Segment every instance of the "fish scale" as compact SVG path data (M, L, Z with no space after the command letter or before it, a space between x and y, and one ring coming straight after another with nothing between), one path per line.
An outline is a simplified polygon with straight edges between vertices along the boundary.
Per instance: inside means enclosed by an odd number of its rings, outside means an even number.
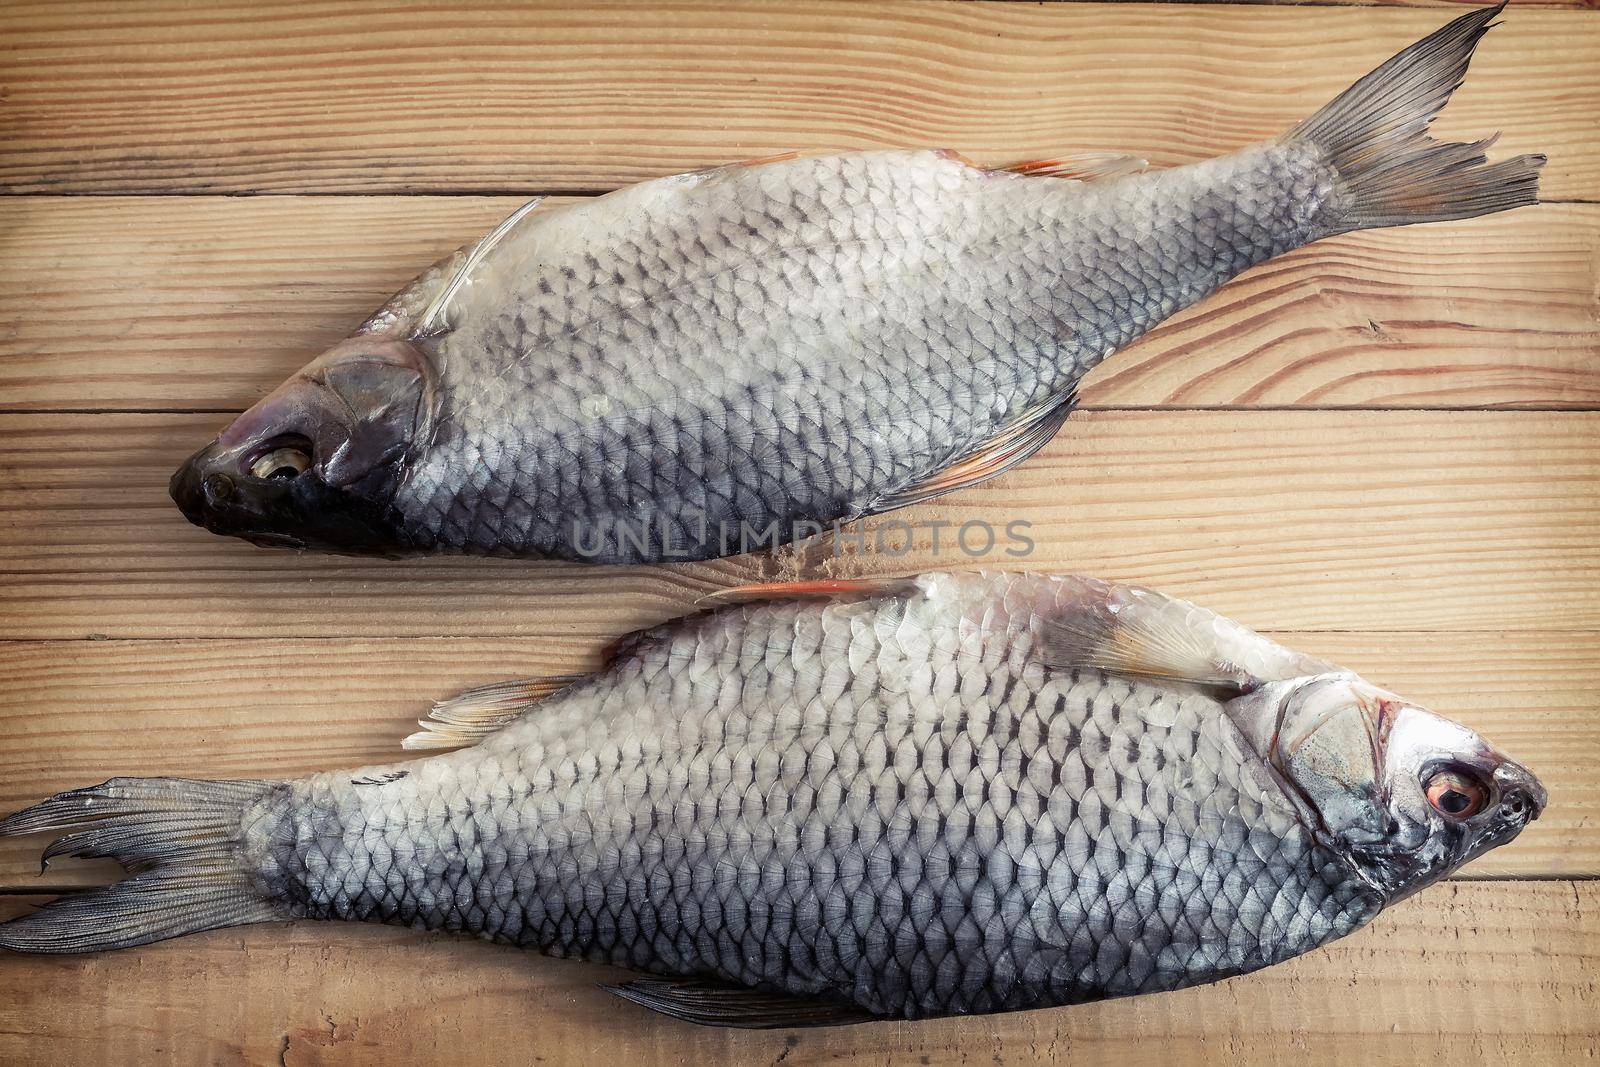
M476 748L424 762L313 777L271 797L245 848L270 871L290 874L296 914L469 930L499 941L666 974L697 974L797 993L839 992L870 1012L906 1017L1019 1008L1172 987L1253 969L1351 930L1382 903L1341 859L1316 843L1276 783L1239 753L1242 742L1216 699L1192 687L1150 684L1090 669L1048 670L1032 652L1050 608L1074 595L1074 587L1014 576L941 576L916 597L830 605L790 602L729 610L671 625L639 639L600 677L569 689Z
M1069 389L1102 356L1243 268L1312 237L1319 192L1291 179L1302 159L1257 148L1195 168L1094 185L983 172L942 153L875 153L794 161L671 179L527 221L488 255L452 311L452 329L432 350L442 401L429 453L397 492L397 504L430 548L560 555L578 526L607 539L603 559L638 559L660 548L619 545L607 533L620 521L648 529L661 519L679 542L694 545L697 521L717 530L778 522L780 530L817 515L850 515L979 446L1023 411ZM604 222L619 211L652 236L656 260L647 275L618 281L613 265L641 254L630 228ZM623 409L599 419L583 414L590 400ZM821 185L841 194L825 207L813 193ZM796 367L807 369L805 394L790 384ZM493 488L482 492L467 470L484 471ZM1143 212L1153 221L1129 226L1128 217Z

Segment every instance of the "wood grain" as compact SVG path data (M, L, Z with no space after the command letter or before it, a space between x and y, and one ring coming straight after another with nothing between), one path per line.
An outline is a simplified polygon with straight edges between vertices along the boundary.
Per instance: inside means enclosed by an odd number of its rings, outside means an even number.
M1450 9L1471 9L1484 6L1480 0L1165 0L1174 3L1208 2L1269 5L1282 3L1301 4L1314 4L1328 6L1387 6ZM1508 11L1530 7L1539 7L1578 10L1592 10L1600 6L1600 0L1506 0ZM1130 0L1130 2L1160 2L1160 0ZM1060 0L1060 2L1073 2L1073 0Z
M1441 24L1446 11L1385 8L1112 4L717 2L501 5L489 10L417 0L377 8L344 0L282 5L107 2L75 4L12 2L0 9L0 84L5 84L8 147L0 161L0 187L16 192L576 191L608 188L653 176L785 151L950 145L990 164L1080 150L1133 151L1163 165L1192 161L1277 134L1309 114L1377 64ZM1470 139L1503 129L1500 152L1549 151L1543 194L1550 199L1600 199L1600 146L1591 135L1600 95L1600 23L1588 12L1516 9L1482 47L1467 83L1439 124L1442 134Z
M427 264L486 231L521 201L515 197L0 198L0 409L242 410L344 335ZM1598 406L1600 394L1600 205L1553 204L1469 222L1347 235L1296 252L1248 274L1100 368L1082 391L1085 406Z
M434 700L474 684L594 668L603 642L566 636L562 617L546 619L548 639L271 640L0 642L0 736L0 814L58 792L121 775L216 777L283 777L403 758L397 744ZM1466 869L1467 877L1591 877L1600 875L1600 718L1600 633L1365 634L1288 632L1272 635L1291 647L1335 661L1429 708L1462 721L1535 770L1552 794L1549 809L1513 845L1493 851ZM0 892L48 885L95 884L114 874L115 866L58 862L40 879L37 858L45 838L0 839Z
M1217 412L1092 412L1074 418L1041 454L1000 480L873 521L864 546L847 538L766 557L757 553L709 564L620 569L456 558L391 562L286 554L211 535L188 525L165 496L169 471L225 419L214 415L0 415L0 638L324 636L542 636L558 618L563 632L593 640L668 614L720 584L800 573L851 575L984 565L1084 573L1144 582L1265 629L1560 631L1599 628L1600 415L1577 412ZM973 556L956 545L959 525L986 521L995 532L994 550ZM984 548L983 531L974 527L965 544L974 553ZM1006 528L1014 521L1032 524L1013 539ZM934 522L949 522L933 552Z
M391 1063L400 1049L408 1063L565 1064L612 1063L942 1065L1039 1062L1119 1067L1163 1062L1428 1063L1577 1063L1591 1060L1600 1012L1599 882L1445 883L1398 904L1361 932L1277 967L1208 987L1077 1007L967 1019L774 1032L713 1030L676 1024L617 1002L594 985L620 976L613 970L435 935L360 926L304 923L218 931L156 946L88 957L0 958L0 1062L31 1062L47 1046L54 1062Z
M1495 153L1549 152L1540 207L1472 222L1348 235L1268 263L1102 367L1084 389L1087 407L1038 458L997 482L872 524L886 536L691 566L615 569L444 559L399 564L273 553L190 528L164 496L171 467L441 252L482 233L530 192L582 192L774 152L950 145L987 164L1096 148L1184 164L1279 132L1462 7L1458 0L1337 0L1339 6L636 0L591 5L307 0L291 4L13 0L0 6L0 195L0 236L0 782L0 811L115 774L286 775L398 756L396 740L433 697L478 681L586 667L615 634L689 610L706 591L744 580L981 565L1075 571L1140 581L1191 597L1472 725L1545 778L1551 807L1518 841L1380 916L1368 931L1261 974L1179 994L980 1019L767 1034L687 1029L620 1005L593 987L614 972L430 934L301 923L216 932L129 952L72 958L0 957L0 1063L233 1063L913 1063L1593 1063L1600 1037L1600 374L1600 16L1594 0L1514 0L1436 128L1446 138L1506 132ZM39 838L0 841L0 920L30 907L40 889L95 884L115 868L65 862L36 877ZM1031 522L1032 555L970 557L950 546L956 524Z

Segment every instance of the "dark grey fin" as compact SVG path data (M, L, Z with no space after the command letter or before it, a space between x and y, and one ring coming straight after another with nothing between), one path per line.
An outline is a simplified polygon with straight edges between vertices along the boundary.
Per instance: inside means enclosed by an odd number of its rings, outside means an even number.
M971 487L998 476L1030 458L1051 439L1070 414L1076 403L1076 393L1070 391L1024 412L979 446L940 469L875 501L864 510L862 514L874 514L928 501L958 490Z
M1326 674L1339 669L1323 661L1291 651L1243 626L1199 606L1141 587L1082 580L1082 587L1067 606L1047 618L1040 634L1039 660L1053 668L1089 667L1113 673L1159 678L1237 692L1250 691L1267 682Z
M1470 218L1537 203L1538 173L1547 158L1530 154L1488 164L1485 152L1495 137L1467 144L1437 141L1426 134L1430 124L1461 83L1477 43L1503 8L1503 4L1465 14L1380 65L1286 135L1286 141L1315 145L1336 172L1336 194L1323 220L1330 234L1358 229Z
M703 980L683 980L646 978L600 987L626 1000L672 1018L699 1025L752 1029L796 1028L854 1024L881 1018L852 1005L830 998L768 992Z
M0 948L33 953L80 953L134 946L202 930L285 918L282 912L263 897L250 874L238 862L239 847L249 813L278 786L273 782L118 778L94 787L65 792L0 821L0 837L60 830L75 830L44 849L44 863L61 856L117 859L131 874L116 884L57 898L36 912L0 924Z
M417 721L424 729L403 738L402 748L410 750L448 749L473 745L518 718L529 709L551 695L588 676L584 674L571 674L494 683L473 688L436 703L430 713L429 719Z

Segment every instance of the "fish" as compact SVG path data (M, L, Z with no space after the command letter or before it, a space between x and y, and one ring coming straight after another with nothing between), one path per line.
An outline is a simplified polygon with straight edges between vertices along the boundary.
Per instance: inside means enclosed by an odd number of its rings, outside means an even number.
M1073 411L1079 382L1097 363L1248 268L1320 238L1367 228L1470 218L1536 203L1541 154L1487 162L1490 139L1461 145L1427 135L1500 6L1464 15L1389 60L1283 136L1196 164L1152 171L1133 158L1090 154L987 170L948 150L890 151L772 159L671 176L546 210L519 209L487 236L436 263L345 338L236 419L173 474L170 495L193 524L262 545L395 557L455 553L626 564L703 560L789 544L860 518L937 498L991 478L1031 457Z
M124 778L58 795L0 821L0 836L64 831L43 856L115 857L132 873L121 882L60 898L0 926L0 949L68 954L128 947L205 929L293 919L370 921L468 934L550 955L610 963L638 973L606 987L624 999L683 1022L759 1029L1014 1011L1176 989L1265 968L1357 930L1384 909L1517 836L1548 800L1536 776L1469 730L1328 662L1290 650L1206 609L1149 590L1076 577L979 571L748 587L722 596L715 606L626 637L596 673L489 684L440 703L405 746L430 756L288 780L215 781Z

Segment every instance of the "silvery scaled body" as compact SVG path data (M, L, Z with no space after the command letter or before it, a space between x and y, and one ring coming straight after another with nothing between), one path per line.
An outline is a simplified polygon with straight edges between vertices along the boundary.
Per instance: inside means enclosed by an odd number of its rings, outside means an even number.
M939 152L887 152L803 159L666 179L528 220L496 247L450 307L455 327L425 348L438 369L441 398L432 443L399 486L395 501L407 530L426 531L418 547L634 561L723 554L743 532L788 541L806 521L848 519L878 510L1070 391L1101 358L1249 265L1310 239L1327 182L1293 159L1260 149L1192 168L1086 183L986 171Z
M685 618L627 639L604 670L563 684L496 684L442 704L415 744L478 742L445 755L282 783L123 779L54 799L0 823L0 833L83 826L51 851L119 856L147 872L0 927L0 946L39 952L118 947L210 926L293 917L370 920L473 933L546 953L605 961L655 976L618 987L629 999L689 1021L766 1026L1004 1011L1176 988L1261 968L1353 931L1393 901L1514 836L1545 802L1537 780L1468 731L1321 661L1294 653L1201 609L1150 592L1083 579L1001 574L928 574L914 580L771 589L765 598Z
M1322 237L1368 227L1470 217L1534 202L1541 156L1486 163L1482 145L1433 142L1424 131L1460 79L1493 11L1470 13L1391 60L1286 135L1207 162L1148 173L1130 159L1084 158L985 170L948 151L890 151L769 161L659 179L586 201L522 213L425 273L348 338L239 418L173 477L172 495L195 523L265 544L391 554L459 552L625 563L708 558L792 540L833 524L931 498L1000 473L1042 447L1070 412L1079 380L1103 358L1252 265Z

